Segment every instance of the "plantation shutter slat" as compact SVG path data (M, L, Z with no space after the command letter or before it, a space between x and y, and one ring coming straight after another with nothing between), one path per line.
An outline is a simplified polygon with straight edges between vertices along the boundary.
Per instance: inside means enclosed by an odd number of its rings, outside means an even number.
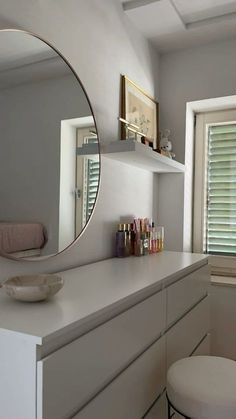
M90 216L92 211L95 203L99 181L100 167L100 162L96 160L92 159L88 159L87 162L87 189L86 210L86 218L87 220ZM97 137L89 137L91 138L87 138L87 143L92 144L97 144L98 140L97 141Z
M207 199L208 197L206 216L206 249L207 253L216 254L236 254L236 124L230 124L214 125L209 127L208 134L208 165L207 188Z

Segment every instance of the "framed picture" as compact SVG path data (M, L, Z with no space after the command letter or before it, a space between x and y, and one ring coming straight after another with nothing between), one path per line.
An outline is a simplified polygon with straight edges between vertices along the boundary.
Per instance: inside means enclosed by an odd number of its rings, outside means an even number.
M158 149L159 143L159 107L156 101L142 89L124 75L122 77L122 89L121 112L121 117L132 126L136 126L137 131L142 134L145 139L153 144L153 149ZM121 139L127 139L127 124L121 122ZM129 134L128 138L132 138L132 130ZM133 131L133 138L135 138L135 134ZM141 135L140 140L141 142Z

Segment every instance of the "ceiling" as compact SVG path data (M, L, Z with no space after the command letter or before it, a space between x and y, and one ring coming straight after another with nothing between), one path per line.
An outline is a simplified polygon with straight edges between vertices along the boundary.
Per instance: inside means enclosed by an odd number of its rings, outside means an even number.
M0 41L0 52L1 58L0 67L0 71L8 70L14 68L27 65L44 60L57 56L54 50L49 47L48 45L37 38L26 33L18 31L2 31Z
M19 31L2 31L0 39L0 54L1 58L0 67L0 89L4 89L22 84L43 80L56 77L61 77L72 73L71 72L68 66L64 61L54 50L41 40L27 33Z
M124 10L130 19L139 29L157 48L161 52L165 52L183 48L186 48L229 38L236 37L236 1L228 0L121 0L123 5Z

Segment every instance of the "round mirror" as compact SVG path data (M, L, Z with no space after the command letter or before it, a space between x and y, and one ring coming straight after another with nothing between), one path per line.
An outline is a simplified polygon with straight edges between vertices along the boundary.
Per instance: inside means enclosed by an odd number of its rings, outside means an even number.
M0 34L0 193L0 254L13 258L36 258L54 255L68 247L81 233L87 224L93 211L97 196L100 178L100 161L98 137L92 110L85 91L78 78L63 57L53 48L36 36L26 32L14 30L2 30Z

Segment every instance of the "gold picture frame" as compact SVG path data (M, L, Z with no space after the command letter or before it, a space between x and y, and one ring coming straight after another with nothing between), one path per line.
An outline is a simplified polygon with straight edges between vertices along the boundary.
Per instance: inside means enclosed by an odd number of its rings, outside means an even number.
M135 83L126 76L122 74L121 79L122 92L121 99L121 118L128 123L121 122L121 139L123 140L127 139L127 124L136 125L138 128L139 134L142 133L146 140L153 144L153 149L158 150L159 146L159 106L158 102ZM137 137L134 132L132 137L137 138ZM140 140L141 142L141 135Z

